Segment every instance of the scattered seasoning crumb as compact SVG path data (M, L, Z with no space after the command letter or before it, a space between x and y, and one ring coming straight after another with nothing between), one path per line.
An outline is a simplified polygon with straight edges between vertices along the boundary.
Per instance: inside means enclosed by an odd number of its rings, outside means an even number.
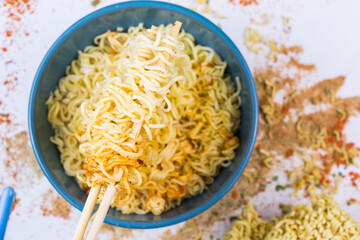
M258 5L257 0L230 0L227 2L234 5L239 4L243 6L253 5L252 4Z
M12 31L8 30L5 30L6 37L11 37L12 35Z
M360 201L357 200L353 198L349 198L351 199L347 200L346 204L347 202L347 205L357 204L360 204Z
M238 197L238 193L235 189L232 193L232 196L234 199Z
M279 204L279 208L281 209L282 213L282 214L286 214L291 212L292 207L291 205Z
M96 0L92 1L91 5L95 7L100 3L100 0Z
M295 66L299 69L309 71L313 71L315 69L315 65L313 64L304 64L297 62L299 61L292 57L291 58L288 64L291 66Z
M259 187L259 191L264 191L266 187L266 185L262 184L260 184Z
M354 173L356 172L351 171L349 174L351 182L354 187L357 187L357 185L356 181L359 179L360 179L360 174L358 173Z
M69 219L69 215L71 210L69 204L62 198L56 193L54 193L50 188L43 196L41 208L43 217L44 216L50 216L60 217L64 219Z
M290 18L288 17L284 17L283 19L283 23L284 27L283 30L285 33L289 33L291 30L292 29L289 23L290 22Z
M11 124L11 121L9 117L9 114L1 113L0 114L0 124L4 123L7 124Z
M209 2L209 0L197 0L197 3L200 4L208 4Z
M291 186L289 185L276 185L275 190L278 191L284 191Z
M328 87L326 86L324 89L324 93L327 97L330 93L330 91Z
M264 16L263 14L261 18L263 19L261 21L257 21L253 19L250 19L251 24L257 25L261 25L261 26L269 24L270 20L269 22L269 16L268 14L264 14Z
M292 157L294 155L295 151L292 149L290 149L286 152L285 157L287 158Z

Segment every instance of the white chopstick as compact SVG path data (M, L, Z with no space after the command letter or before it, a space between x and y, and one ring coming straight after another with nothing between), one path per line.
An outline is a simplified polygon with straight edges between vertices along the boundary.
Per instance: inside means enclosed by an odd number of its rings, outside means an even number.
M116 191L115 183L108 185L105 192L95 216L94 220L91 226L88 234L86 238L86 240L96 240L96 238L101 228L103 222L110 206L111 204ZM120 168L116 178L121 178L124 171Z
M100 184L96 186L91 188L83 209L82 213L78 222L77 227L73 236L73 240L81 240L83 236L90 218L94 208L100 189Z

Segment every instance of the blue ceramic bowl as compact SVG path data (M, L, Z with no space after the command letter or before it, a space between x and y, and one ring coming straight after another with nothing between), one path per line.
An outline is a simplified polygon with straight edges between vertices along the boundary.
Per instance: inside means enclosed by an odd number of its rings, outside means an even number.
M117 26L127 28L144 22L147 28L153 25L168 24L178 20L183 23L182 28L195 36L197 43L213 47L228 64L227 72L234 77L238 75L241 79L242 87L241 128L238 134L242 143L237 151L237 155L229 167L221 169L220 173L205 192L192 198L184 200L181 205L158 216L152 214L140 215L124 215L119 211L110 209L104 221L109 224L129 228L138 228L142 229L162 227L178 223L194 217L209 208L224 196L236 182L246 167L255 143L258 123L258 106L257 95L253 79L245 60L235 45L224 32L211 22L197 13L182 7L168 3L151 1L132 1L112 5L96 11L79 20L63 33L55 42L48 51L40 64L33 83L30 95L28 115L29 129L32 146L38 162L45 175L56 190L72 205L81 211L87 196L79 187L74 178L66 175L60 162L59 152L54 144L49 141L50 136L55 135L47 119L47 107L45 103L51 91L55 89L60 78L64 76L66 67L77 57L77 52L93 42L94 37L110 29L115 30Z

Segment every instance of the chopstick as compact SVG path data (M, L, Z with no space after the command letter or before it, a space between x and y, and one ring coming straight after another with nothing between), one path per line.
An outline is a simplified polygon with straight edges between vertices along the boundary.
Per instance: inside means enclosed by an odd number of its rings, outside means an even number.
M83 209L74 234L73 236L73 240L81 240L83 236L90 218L94 208L100 189L100 184L96 186L91 188Z
M103 222L113 199L114 195L116 191L115 183L108 185L105 192L100 204L100 205L96 213L95 212L95 217L93 222L90 228L88 235L86 239L88 240L93 239L91 240L96 240L96 238L101 228ZM124 171L120 168L116 178L121 178Z
M86 239L89 240L95 240L99 232L107 212L110 206L116 191L115 183L108 185L99 207L95 215L95 218L90 228L88 235ZM81 240L83 236L85 231L92 212L96 202L97 196L100 190L100 185L91 188L89 195L84 206L83 211L81 215L74 235L72 240ZM179 32L181 27L182 23L178 21L176 21L170 34L172 37L177 38ZM136 123L133 125L133 129L132 133L136 136L138 135L142 127L142 123ZM158 66L162 67L166 67L166 63L160 59L158 62ZM123 173L122 169L120 169L116 176L119 180L121 178ZM163 51L163 55L167 61L170 56L167 52ZM158 27L152 25L151 29L157 31ZM135 144L135 139L130 139L129 142ZM173 47L167 44L166 47L171 48Z

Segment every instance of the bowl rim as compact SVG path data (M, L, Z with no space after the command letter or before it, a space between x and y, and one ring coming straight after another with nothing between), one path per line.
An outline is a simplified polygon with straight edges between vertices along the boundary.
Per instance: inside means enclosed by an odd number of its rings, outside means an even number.
M59 36L46 53L41 62L35 75L30 92L28 111L28 126L30 139L35 156L40 167L44 174L51 184L62 197L73 206L82 212L84 204L73 197L60 186L47 168L45 162L40 153L37 141L35 137L34 116L35 100L38 87L39 81L48 62L52 55L62 43L66 39L76 30L89 22L103 15L120 10L141 7L152 7L179 13L191 18L205 25L225 42L225 44L231 48L238 61L241 63L244 73L249 80L251 103L254 107L253 113L251 117L253 120L250 137L249 146L246 151L243 162L232 177L222 187L217 194L210 198L203 204L185 213L168 219L146 222L133 221L123 220L107 216L103 222L116 226L137 229L145 229L163 227L179 223L195 217L209 208L217 202L229 191L239 178L247 165L254 147L257 134L259 113L257 93L252 75L244 58L232 40L217 26L209 20L197 13L191 10L181 6L165 2L153 1L130 1L110 5L90 13L80 19L73 24Z

